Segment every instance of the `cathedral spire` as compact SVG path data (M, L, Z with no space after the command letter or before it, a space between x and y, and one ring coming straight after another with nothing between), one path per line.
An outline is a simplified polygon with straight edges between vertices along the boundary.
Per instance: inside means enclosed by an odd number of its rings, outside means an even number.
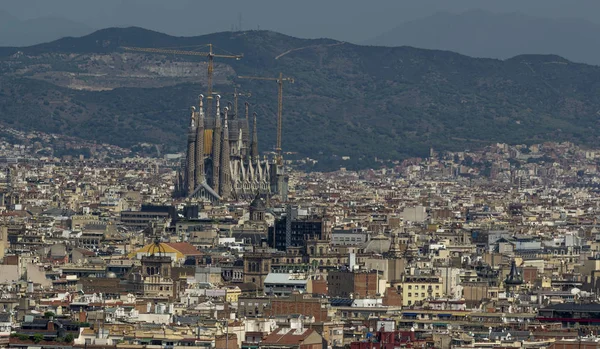
M186 165L186 180L187 184L186 186L186 190L188 197L194 191L195 187L195 180L194 176L195 166L195 113L196 108L192 107L190 126L188 134L187 162Z
M204 100L204 96L205 95L201 94L198 96L199 100L199 113L203 120L204 117L204 104L203 98Z
M197 119L195 145L195 186L198 187L205 181L204 156L204 116L203 99L204 97L201 93L199 96L199 111L195 114L197 114Z
M195 116L196 108L195 106L191 106L191 110L190 125L190 129L194 129L195 127Z
M221 136L220 104L220 95L216 95L216 105L215 126L213 132L212 139L213 143L212 152L212 187L215 192L219 193L219 186L220 182L219 180L220 170Z
M250 154L250 149L251 143L249 125L249 103L244 101L245 111L245 117L243 121L243 127L240 127L245 131L241 139L240 144L240 154L243 160L248 162L252 161Z
M233 111L233 104L231 102L227 102L227 106L226 108L231 111L232 109ZM232 113L231 118L232 120L236 118L238 116L234 114L236 113Z
M221 162L220 167L220 184L219 186L220 190L219 195L224 199L229 199L231 192L231 186L230 149L229 139L228 118L228 114L229 108L225 106L224 111L224 124L222 136L221 154L220 158Z
M259 159L258 147L257 126L257 114L253 112L253 131L251 147L251 160L254 161L258 161Z
M214 98L216 98L216 119L215 117L216 125L218 125L220 127L222 126L221 121L220 101L221 96L219 95L218 95Z

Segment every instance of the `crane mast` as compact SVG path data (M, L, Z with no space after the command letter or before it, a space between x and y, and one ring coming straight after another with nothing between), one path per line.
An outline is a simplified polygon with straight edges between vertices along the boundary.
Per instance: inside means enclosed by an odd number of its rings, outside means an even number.
M207 101L208 113L208 117L211 117L212 110L213 94L213 80L212 82L213 74L213 70L214 54L212 50L212 44L209 44L208 60L207 77L208 92ZM217 119L221 115L216 115Z
M213 50L213 44L208 44L209 52L203 52L179 50L170 49L150 48L136 47L122 46L121 48L127 51L161 54L185 55L206 57L208 58L207 79L207 87L208 91L207 96L207 116L210 117L212 112L213 90L213 80L214 62L214 58L226 58L240 60L244 55L233 55L215 54Z
M243 79L261 80L276 81L278 85L278 99L277 122L277 127L276 156L276 160L278 165L282 165L282 125L283 98L283 86L284 82L294 83L294 79L291 77L284 77L282 72L280 72L278 77L272 78L268 77L246 76L238 76L238 78Z

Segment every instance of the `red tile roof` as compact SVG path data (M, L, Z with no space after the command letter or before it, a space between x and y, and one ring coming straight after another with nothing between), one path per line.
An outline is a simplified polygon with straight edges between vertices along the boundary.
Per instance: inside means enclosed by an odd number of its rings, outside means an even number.
M192 256L201 255L202 253L189 243L185 242L181 242L177 243L166 243L166 246L167 245L183 254L184 255L188 256Z

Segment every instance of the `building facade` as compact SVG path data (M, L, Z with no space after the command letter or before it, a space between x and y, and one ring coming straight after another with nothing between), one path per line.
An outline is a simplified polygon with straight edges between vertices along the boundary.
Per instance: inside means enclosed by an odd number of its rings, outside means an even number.
M378 292L378 275L376 271L367 272L365 271L355 272L344 270L331 270L327 276L329 297L355 298L374 297Z
M307 217L302 217L294 218L293 215L288 213L284 217L275 220L274 226L269 227L268 242L269 246L284 251L291 247L297 247L304 246L307 240L321 240L323 233L323 221L321 218Z

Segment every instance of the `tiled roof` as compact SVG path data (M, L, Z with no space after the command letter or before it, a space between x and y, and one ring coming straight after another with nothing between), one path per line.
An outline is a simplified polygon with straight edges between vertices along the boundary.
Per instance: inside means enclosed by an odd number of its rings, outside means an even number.
M86 256L95 256L96 254L92 251L87 250L85 249L79 248L75 248L74 251L77 251Z
M189 243L185 242L180 242L178 243L164 243L167 245L178 251L184 255L188 256L192 255L201 255L201 252L197 250L194 246Z
M299 330L295 329L285 329L279 328L266 337L262 342L263 345L296 345L301 343L315 331L312 329L303 329Z

